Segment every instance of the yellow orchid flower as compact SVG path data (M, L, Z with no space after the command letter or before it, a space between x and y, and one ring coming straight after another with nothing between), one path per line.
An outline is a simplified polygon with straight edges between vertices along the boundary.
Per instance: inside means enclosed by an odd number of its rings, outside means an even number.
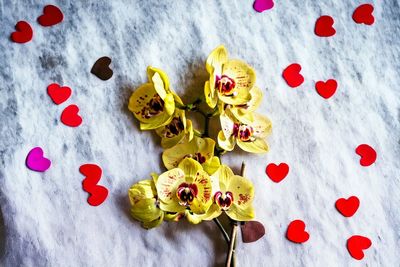
M199 224L202 220L202 215L194 214L192 211L186 210L185 211L177 213L166 213L164 219L168 221L172 221L177 222L181 220L182 218L186 218L190 223L195 224Z
M176 109L173 117L170 123L166 125L156 129L156 133L161 137L161 144L163 148L170 148L174 146L179 143L187 136L188 140L191 141L193 137L194 132L193 131L192 121L186 118L184 110Z
M228 59L228 53L225 47L222 45L212 51L208 57L206 63L206 68L211 77L205 84L204 91L207 104L212 108L215 107L219 100L226 104L239 105L246 104L251 98L250 90L252 89L256 81L256 76L254 70L244 62L239 60Z
M230 110L235 117L239 118L240 121L245 122L253 122L254 118L253 113L259 106L261 103L263 94L260 88L256 86L254 86L250 91L251 97L251 101L250 99L247 103L240 105L231 105L221 102L220 101L218 105L219 113L222 114L226 109L230 109Z
M142 226L147 229L156 227L162 223L164 216L164 212L158 207L157 202L157 195L155 185L153 180L150 179L141 181L135 184L129 189L128 193L131 205L131 210L130 215L136 220L142 222Z
M219 216L223 211L232 219L238 221L248 221L254 219L255 216L252 204L254 197L254 186L250 180L238 175L235 175L229 167L225 165L221 165L219 169L211 176L212 183L215 188L213 191L213 203L205 215L200 216L204 220L211 220Z
M157 193L160 207L163 211L171 213L180 213L185 212L188 210L196 214L205 214L211 204L211 184L210 177L207 172L204 171L202 166L197 161L187 158L180 162L177 168L172 169L160 175L157 180L156 185Z
M170 89L168 77L164 72L159 69L148 66L147 71L148 78L150 82L142 85L132 94L129 100L128 108L140 122L140 130L148 130L155 129L168 124L171 122L175 109L175 102L182 102L178 96Z
M269 148L268 145L264 139L271 133L272 127L271 121L266 117L256 113L253 114L253 121L241 121L233 115L230 109L228 109L220 115L221 128L222 128L218 135L218 143L221 148L228 151L232 151L236 143L243 150L252 153L263 153L268 152Z
M191 141L185 139L184 142L173 147L165 150L162 155L162 159L165 166L168 170L176 168L181 161L186 158L191 158L199 162L207 173L211 174L217 170L220 164L219 158L214 155L215 141L210 138L202 138L194 136Z

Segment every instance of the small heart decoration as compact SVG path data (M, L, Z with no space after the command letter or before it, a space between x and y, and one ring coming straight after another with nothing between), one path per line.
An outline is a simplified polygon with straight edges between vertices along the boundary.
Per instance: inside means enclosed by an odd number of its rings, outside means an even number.
M57 24L63 21L64 16L62 12L57 6L51 5L46 5L43 10L43 15L39 16L37 20L40 25L46 27L52 26Z
M377 154L375 150L370 146L366 144L362 144L358 146L355 151L361 158L360 159L360 165L366 167L371 165L375 162L377 158Z
M79 107L75 105L70 105L64 109L61 115L61 119L62 123L68 126L73 127L77 127L82 123L82 119L79 115L78 113L79 111Z
M51 161L48 159L44 157L44 153L41 147L36 147L32 149L31 149L27 156L26 161L26 166L31 170L39 172L44 172L48 169L49 169L51 165Z
M326 99L331 98L329 97L333 96L337 89L338 83L337 85L337 81L333 79L330 79L325 82L321 81L318 81L315 86L317 93L322 97Z
M54 103L58 105L64 102L71 96L72 92L72 91L69 87L65 86L61 87L60 85L56 83L51 83L47 88L47 92L50 97Z
M304 81L304 77L300 74L300 72L302 68L300 64L294 63L285 68L282 75L284 79L289 86L293 88L300 86Z
M80 166L79 170L82 175L86 176L82 183L83 189L86 193L87 191L90 195L87 200L88 203L93 206L97 206L103 203L106 199L108 195L108 189L103 186L96 184L100 181L102 174L102 169L98 165L94 164L85 164Z
M275 163L271 163L267 165L266 169L266 173L271 180L276 183L278 183L281 181L288 175L289 171L289 165L285 163L281 163L278 165L275 164Z
M33 36L33 32L32 28L28 22L24 21L19 21L16 25L15 27L16 31L12 33L10 37L13 42L20 43L26 43L32 40Z
M359 6L358 6L353 13L352 17L354 21L358 24L362 24L371 25L374 23L375 19L373 15L374 7L373 5L369 4L363 4Z
M274 7L274 3L273 0L255 0L253 6L254 10L255 10L260 13L267 10L272 9Z
M369 248L372 244L371 240L369 238L362 236L358 235L354 235L348 239L347 242L347 248L349 253L354 259L359 260L360 260L364 258L364 254L363 250L365 250Z
M360 204L360 203L359 199L355 196L352 196L347 199L343 198L338 199L335 203L335 206L338 211L345 217L350 217L354 215L358 209Z
M316 24L315 22L315 27L314 31L317 36L322 37L329 37L335 35L336 31L333 26L334 22L334 19L330 16L328 16L324 15L317 19Z
M294 220L288 225L286 236L289 241L296 243L302 243L306 242L309 238L309 233L305 231L306 226L304 222L301 220Z
M113 70L108 66L110 65L112 61L111 58L105 56L98 59L94 64L91 70L91 73L98 77L100 79L105 81L106 80L110 79L113 75Z
M256 241L263 237L265 234L265 229L264 225L260 222L256 221L249 221L244 224L241 225L242 239L243 243L251 243Z

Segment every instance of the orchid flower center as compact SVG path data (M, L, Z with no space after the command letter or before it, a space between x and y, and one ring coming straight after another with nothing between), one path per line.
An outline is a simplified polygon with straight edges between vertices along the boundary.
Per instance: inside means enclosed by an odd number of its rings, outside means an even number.
M238 138L242 141L244 142L251 141L251 137L253 136L254 131L252 127L248 125L235 123L233 127L233 135Z
M197 195L198 193L198 189L196 185L197 184L193 184L183 183L178 186L177 195L178 199L180 200L180 204L183 206L186 206L191 203Z
M161 113L163 111L164 107L164 102L162 98L157 94L156 93L153 97L141 111L141 113L142 117L147 119L157 115Z
M215 88L216 87L221 94L226 95L228 96L233 94L233 90L234 90L236 84L234 80L231 78L225 75L220 76L222 77L216 76Z
M172 119L171 123L166 126L165 127L164 137L171 138L181 133L184 129L184 125L180 117L176 117Z
M201 164L205 162L206 160L205 156L204 156L200 153L197 153L193 154L188 154L183 157L186 158L191 158L197 161Z
M215 193L214 198L215 202L224 210L227 210L232 205L233 201L233 194L230 192L223 193L219 191Z

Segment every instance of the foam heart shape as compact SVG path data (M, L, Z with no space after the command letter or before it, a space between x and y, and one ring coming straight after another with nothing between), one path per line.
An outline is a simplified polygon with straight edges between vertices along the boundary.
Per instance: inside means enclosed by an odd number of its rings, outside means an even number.
M347 199L343 198L338 199L335 203L335 206L338 211L345 217L350 217L354 215L358 209L360 204L360 203L359 199L355 196L352 196Z
M93 206L97 206L103 203L106 199L108 195L108 189L103 186L96 184L100 181L102 174L102 170L98 165L94 164L85 164L80 166L79 170L85 177L82 183L83 189L84 191L88 192L90 196L88 197L87 202Z
M61 121L66 125L72 127L77 127L82 123L82 119L79 115L78 113L79 111L79 107L75 105L70 105L64 109L61 115Z
M29 23L28 23L25 21L20 21L16 24L15 29L18 31L16 31L11 34L11 39L13 42L20 43L26 43L32 40L33 36L33 32L32 28Z
M373 5L369 4L363 4L358 7L357 7L353 13L352 17L355 22L359 24L373 25L371 24L373 24L375 20L373 14L374 9Z
M50 160L44 157L44 153L41 147L36 147L32 149L31 149L27 156L26 161L26 166L31 170L39 172L43 172L50 168L51 164Z
M317 19L316 23L315 24L315 34L320 37L329 37L335 35L336 31L333 26L334 22L334 19L330 16L328 16L324 15Z
M292 242L297 243L302 243L306 242L309 238L309 233L305 231L306 226L304 222L301 220L294 220L289 224L286 235L287 239Z
M47 88L47 92L50 97L54 103L58 105L64 102L71 96L72 92L70 88L66 86L61 87L60 85L56 83L51 83Z
M318 81L315 86L317 93L322 97L326 99L331 98L329 97L333 96L337 89L338 84L337 84L336 80L332 79L330 79L325 82L321 81Z
M256 241L263 237L265 234L265 228L263 224L257 221L249 221L242 225L241 226L242 237L243 243L251 243Z
M362 144L358 146L355 151L361 158L360 159L360 165L366 167L371 165L375 162L377 158L377 154L375 150L370 146L366 144Z
M278 183L284 179L287 175L289 171L289 165L285 163L280 163L279 165L273 164L275 163L271 163L267 165L266 169L266 173L271 180L276 183Z
M113 74L113 72L111 68L108 66L110 65L112 61L111 58L105 56L98 59L93 66L90 72L102 80L107 80L111 78Z
M351 256L355 259L360 260L364 258L364 254L363 250L365 250L369 248L372 244L371 240L369 238L362 236L358 235L354 235L347 240L347 248Z
M300 72L302 68L300 64L294 63L293 63L284 69L283 73L283 77L289 86L293 88L300 86L304 81L304 77L300 74Z
M254 10L261 13L262 12L273 8L274 7L274 3L273 0L255 0L253 6Z
M62 12L57 6L51 5L46 5L43 10L43 15L39 16L37 20L40 25L47 27L52 26L59 23L63 21L64 16Z

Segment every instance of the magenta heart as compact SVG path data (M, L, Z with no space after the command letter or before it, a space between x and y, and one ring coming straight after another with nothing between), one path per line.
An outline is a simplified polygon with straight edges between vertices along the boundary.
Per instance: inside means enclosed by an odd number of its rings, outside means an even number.
M262 12L269 9L273 8L274 4L273 0L255 0L253 7L256 11L261 13Z
M31 170L39 172L43 172L47 170L51 165L51 161L43 156L43 152L42 148L38 147L34 147L28 154L26 160L26 166Z

